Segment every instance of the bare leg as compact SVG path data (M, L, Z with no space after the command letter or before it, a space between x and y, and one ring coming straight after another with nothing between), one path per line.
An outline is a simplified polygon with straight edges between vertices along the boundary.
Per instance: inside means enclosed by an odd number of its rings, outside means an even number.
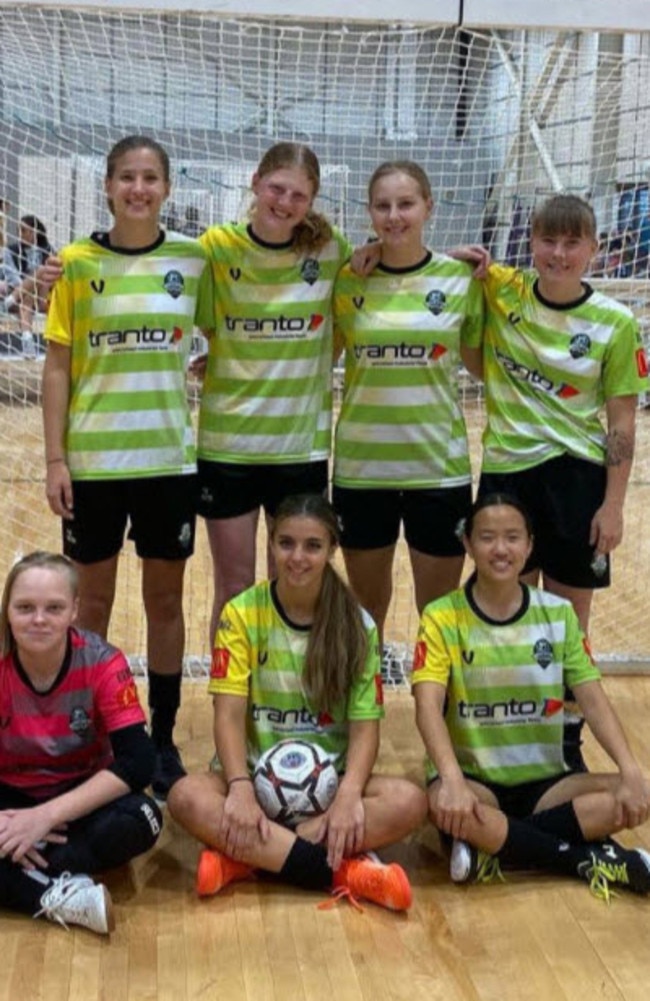
M79 576L79 604L78 623L80 628L93 631L106 639L115 593L118 558L117 554L109 559L88 564L76 563Z
M616 804L613 790L616 782L616 776L586 774L569 776L551 789L540 800L534 812L539 812L571 801L585 840L597 840L615 832L620 829L615 820ZM491 854L497 853L504 845L508 831L508 818L495 804L491 794L477 783L470 782L472 789L477 792L482 803L480 810L465 819L461 837L470 844ZM437 800L440 783L436 780L429 789L429 803L432 822L438 826Z
M217 627L221 611L226 602L253 584L255 579L256 538L259 515L259 509L243 515L226 519L210 519L206 521L206 526L213 564L214 596L210 627L210 645L213 646Z
M428 603L457 588L460 582L464 559L464 556L444 557L431 556L409 547L409 554L413 575L415 591L415 597L418 611L420 615Z
M225 784L222 775L211 773L200 775L191 775L178 781L171 790L167 801L169 810L174 819L200 841L208 846L226 852L226 846L221 837L221 825L226 795ZM255 868L261 868L274 873L280 872L296 839L296 833L270 821L270 836L265 842L258 836L239 860Z
M143 596L147 622L147 653L149 670L161 675L173 675L181 672L184 648L185 632L182 601L185 560L143 559Z
M544 588L550 592L566 599L571 602L584 632L588 635L589 622L591 606L593 595L593 589L575 587L563 584L545 575L544 578Z
M350 586L361 606L366 609L376 623L381 643L383 639L384 628L392 593L392 568L395 549L395 544L391 546L368 550L354 549L344 549L343 553Z
M367 784L363 798L366 826L363 850L370 850L394 843L413 831L426 817L427 806L425 793L408 780L383 776L372 776ZM226 851L220 834L226 791L222 775L211 773L207 775L192 775L176 783L169 794L168 805L172 816L200 841L221 851ZM281 870L297 836L315 842L315 833L320 824L319 817L298 826L296 833L270 821L271 835L265 843L258 837L250 849L246 851L241 860L254 867L277 873Z
M427 801L425 792L413 783L405 779L380 775L372 775L364 788L363 801L365 820L363 851L374 850L399 841L408 835L426 819L427 811ZM296 833L305 839L313 842L317 841L317 833L322 818L316 817L298 825Z

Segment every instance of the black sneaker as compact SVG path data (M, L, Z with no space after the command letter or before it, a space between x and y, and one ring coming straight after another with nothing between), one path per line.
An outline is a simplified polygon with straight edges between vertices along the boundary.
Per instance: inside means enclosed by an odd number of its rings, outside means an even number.
M155 799L160 802L165 802L168 794L174 783L187 774L182 762L179 751L174 744L160 746L156 748L155 764L151 782L151 786Z
M578 875L587 880L591 891L594 895L608 903L612 894L611 885L619 885L639 894L646 894L650 892L650 853L642 849L626 849L610 840L586 846L589 857L578 864Z

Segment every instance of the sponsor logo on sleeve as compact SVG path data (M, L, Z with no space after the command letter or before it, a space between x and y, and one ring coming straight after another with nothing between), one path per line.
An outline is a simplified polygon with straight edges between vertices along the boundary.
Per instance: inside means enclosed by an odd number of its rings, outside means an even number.
M643 378L648 377L648 367L647 358L644 350L642 347L636 350L636 358L638 375Z
M116 696L117 702L120 708L127 709L138 704L138 695L135 683L132 679L119 688Z
M413 671L421 670L424 667L426 659L426 642L423 640L417 642L414 653L413 662Z
M227 676L230 657L230 651L224 648L215 648L212 655L210 677L214 679L222 679Z

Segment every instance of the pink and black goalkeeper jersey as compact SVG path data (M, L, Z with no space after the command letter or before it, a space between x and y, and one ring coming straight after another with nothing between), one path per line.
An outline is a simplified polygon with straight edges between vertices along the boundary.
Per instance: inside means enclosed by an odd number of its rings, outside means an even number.
M36 692L18 661L12 656L0 659L0 783L20 789L37 799L49 799L78 784L113 762L109 733L145 721L130 667L122 653L95 634L71 628L67 655L60 672L50 691Z

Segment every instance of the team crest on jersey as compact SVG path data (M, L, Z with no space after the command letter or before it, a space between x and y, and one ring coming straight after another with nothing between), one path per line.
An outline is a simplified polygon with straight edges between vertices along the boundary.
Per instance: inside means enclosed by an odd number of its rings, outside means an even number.
M237 268L230 268L229 273L231 277L234 281L238 281L241 276L241 269Z
M313 258L307 258L303 263L300 270L301 278L310 285L313 285L318 279L320 272L320 266L318 260Z
M78 735L82 735L90 728L91 724L90 718L84 708L80 706L75 706L71 711L69 724L72 731Z
M571 338L569 346L569 352L572 358L577 359L586 356L589 352L591 348L591 338L586 334L578 334Z
M182 274L177 270L170 270L165 276L163 282L164 287L173 299L177 299L182 293L184 289L184 280Z
M551 644L547 639L541 638L536 641L533 648L533 656L541 668L546 669L553 660L553 649Z
M98 281L94 280L90 282L91 287L95 293L99 294L103 293L105 286L105 282L103 279Z
M434 289L428 293L425 299L425 303L428 309L435 315L439 315L444 309L447 301L446 296L441 290Z

